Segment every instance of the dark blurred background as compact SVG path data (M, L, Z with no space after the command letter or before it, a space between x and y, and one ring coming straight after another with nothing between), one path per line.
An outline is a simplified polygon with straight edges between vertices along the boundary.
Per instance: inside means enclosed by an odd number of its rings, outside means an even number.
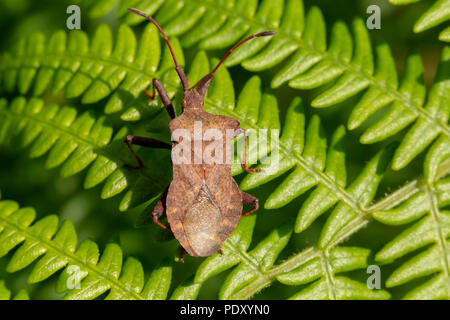
M126 256L133 255L143 263L147 274L166 256L173 258L179 253L176 241L158 242L159 228L151 224L136 229L135 224L142 210L142 206L122 213L117 209L121 196L106 200L99 199L101 186L90 190L83 190L84 173L65 179L59 177L59 169L45 170L45 158L29 159L27 151L17 150L13 147L0 147L0 188L3 198L17 201L23 206L30 206L36 209L38 218L50 214L58 214L62 219L69 219L75 224L80 240L90 238L96 241L102 250L107 243L116 242L120 244ZM395 7L386 0L305 0L306 11L314 4L321 8L326 19L328 31L335 21L343 20L349 23L356 16L367 18L366 8L371 4L380 5L382 14L382 29L370 31L372 38L382 37L390 44L400 76L402 74L406 55L412 50L420 52L425 69L425 80L428 87L432 83L442 47L437 39L440 27L415 35L411 29L418 18L433 1L423 1L409 6ZM50 36L55 30L65 28L67 16L66 7L73 2L57 0L0 0L0 53L5 51L20 38L38 30ZM398 140L401 135L382 143L371 145L361 145L358 139L366 126L348 134L347 153L348 182L352 181L359 173L367 161L384 145L393 140ZM296 215L309 192L279 210L259 210L252 247L270 232L273 227ZM56 276L41 284L33 285L25 284L31 268L12 275L6 274L5 269L8 259L2 258L0 262L0 279L4 278L13 290L27 287L33 299L57 298L53 287ZM398 232L399 228L386 228L375 222L351 238L350 244L378 250ZM323 110L307 109L308 119L313 112L320 115L329 138L338 125L346 124L350 111L361 96L357 96L334 107ZM416 177L422 170L423 156L418 158L403 170L396 172L389 170L380 188L378 198L393 190L407 180ZM316 221L305 233L294 234L282 258L286 258L307 246L314 244L326 219L326 215ZM301 96L307 105L320 90L304 91L294 90L285 86L274 91L279 100L280 114L282 122L287 107L295 96ZM173 287L192 274L203 259L187 257L184 264L174 263ZM292 287L276 284L271 288L263 291L255 298L276 299L285 298L299 291L301 287ZM90 19L82 12L82 29L91 35L98 24L106 22L115 30L120 23L113 13L99 19ZM202 287L199 298L208 299L217 298L218 289L228 273L227 272L211 279ZM230 69L237 92L253 74L236 65ZM284 177L251 191L262 203ZM277 72L277 67L260 73L265 88L269 91L270 78ZM101 114L101 104L84 106L76 99L69 102L81 109L91 108ZM366 279L365 269L351 274L355 278ZM61 95L47 98L62 104L66 103ZM187 62L195 54L196 48L186 50ZM222 56L225 51L213 51L208 54ZM395 265L390 265L383 269L388 274ZM9 98L13 97L5 93L0 89L0 94ZM134 29L141 30L142 24ZM242 175L235 178L240 182Z

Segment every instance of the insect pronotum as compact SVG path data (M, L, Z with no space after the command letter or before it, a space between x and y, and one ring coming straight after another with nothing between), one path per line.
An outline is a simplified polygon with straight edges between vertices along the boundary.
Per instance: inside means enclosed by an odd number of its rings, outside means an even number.
M181 245L180 261L183 261L184 250L193 257L205 257L221 251L221 247L233 231L240 219L258 210L259 206L257 198L240 190L237 184L231 176L231 166L227 159L220 163L174 163L173 149L183 140L176 140L173 134L177 129L186 129L191 137L194 133L195 123L201 123L202 132L211 129L219 130L222 134L231 129L234 134L230 137L224 134L221 143L225 144L239 135L244 133L244 149L242 163L243 169L248 172L256 172L261 170L247 168L246 153L247 135L245 130L241 128L239 121L231 117L208 113L203 108L205 95L210 82L219 67L235 49L251 39L257 37L275 35L275 31L268 31L252 35L241 41L232 48L227 53L211 72L206 75L193 87L189 87L189 82L183 71L178 64L170 43L165 33L153 18L136 9L130 8L128 10L145 18L154 24L162 35L170 51L175 65L175 69L181 81L184 92L184 96L181 102L183 109L182 114L176 118L173 106L161 83L156 79L152 80L152 93L143 90L150 99L154 99L157 91L172 120L169 125L173 141L172 145L153 139L129 135L124 140L128 148L138 162L137 166L125 165L132 169L139 169L143 167L143 162L134 151L131 144L154 148L172 149L173 179L169 186L164 192L152 212L154 223L167 230L171 231ZM158 220L166 212L170 227L165 225ZM243 204L252 205L252 209L242 214ZM201 146L204 150L206 146L205 141L201 141ZM192 151L191 158L195 156ZM199 142L193 139L193 143Z

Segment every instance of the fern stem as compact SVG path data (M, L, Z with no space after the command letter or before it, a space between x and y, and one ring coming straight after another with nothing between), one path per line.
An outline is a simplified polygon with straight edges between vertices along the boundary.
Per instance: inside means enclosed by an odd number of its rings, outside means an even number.
M308 261L320 255L320 254L314 247L310 247L290 258L284 262L266 271L261 270L256 266L258 272L260 276L242 289L235 293L232 298L235 299L247 299L259 291L268 286L273 282L277 275L289 272L302 265Z
M271 277L266 274L262 277L260 277L255 281L253 281L242 289L235 293L232 297L233 300L243 300L248 299L258 292L267 287L274 281L272 277Z
M264 275L264 273L258 266L258 262L246 252L241 251L238 246L233 243L229 241L227 241L224 245L223 247L229 249L239 256L240 256L241 261L243 261L248 265L255 271L261 275Z
M328 250L321 250L320 253L320 259L323 271L327 285L329 298L333 300L336 300L336 296L334 279L333 274L329 261L328 254Z
M420 183L424 181L417 180L413 180L397 190L383 198L379 201L368 208L369 211L372 212L383 210L387 210L392 208L399 204L410 197L416 193L420 191Z
M450 277L449 262L447 257L448 251L446 240L446 236L443 232L441 226L441 222L439 217L440 213L439 212L439 208L436 195L436 191L433 185L426 185L425 190L429 200L430 204L430 213L435 225L436 235L437 233L438 244L441 252L440 257L441 262L447 281L448 292L450 292Z
M341 243L345 241L351 236L361 229L365 227L369 222L368 215L363 215L365 216L358 216L355 218L337 233L333 239L327 246L326 249L329 250L335 247Z
M313 247L309 247L280 264L270 269L269 273L273 278L277 275L291 271L303 264L316 257L320 254L318 250Z
M412 196L416 193L423 190L427 190L426 180L422 177L410 182L394 192L383 198L371 206L366 209L369 215L363 216L359 216L353 220L337 233L334 239L329 244L326 248L330 249L336 246L340 243L344 241L359 230L367 225L373 212L385 210L389 210ZM450 158L443 161L438 170L437 180L450 174Z
M426 179L420 178L409 182L405 185L399 189L380 200L367 209L371 212L380 211L392 209L392 208L409 198L416 193L426 188ZM438 180L450 174L450 158L442 162L439 168L436 180Z

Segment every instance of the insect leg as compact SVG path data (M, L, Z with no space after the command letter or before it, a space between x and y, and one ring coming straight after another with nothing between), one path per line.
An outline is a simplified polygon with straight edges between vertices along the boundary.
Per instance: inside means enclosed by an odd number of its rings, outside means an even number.
M167 187L166 189L163 193L160 200L158 202L153 210L152 214L153 218L153 222L164 229L171 231L170 227L169 227L165 225L159 221L159 218L164 214L166 206L166 201L168 189Z
M242 218L258 210L259 208L259 199L245 192L241 191L243 204L249 205L253 205L254 206L253 209L250 210L242 214L241 218Z
M244 133L244 143L242 164L241 165L244 170L248 172L259 172L262 170L260 169L252 169L247 167L246 157L247 145L247 134L246 130L242 128L238 128L235 132L235 136L237 136L241 134L242 133Z
M127 146L130 151L137 161L138 162L138 166L128 165L130 164L125 164L126 167L133 169L140 169L144 166L143 162L133 149L131 145L132 144L138 145L146 147L155 148L167 149L171 149L171 145L154 139L143 137L128 135L124 140L124 142Z
M163 193L160 200L158 202L153 210L152 214L153 216L153 222L159 226L171 232L171 228L161 223L158 219L162 216L165 211L166 207L166 200L168 191L168 187ZM183 247L180 244L180 254L179 261L184 264L184 261L183 256L185 251Z
M182 263L184 263L184 260L183 256L185 251L183 247L180 245L180 254L179 261Z
M155 89L157 90L162 101L172 120L173 118L174 120L175 116L174 108L168 96L168 95L159 80L153 78L152 83L153 83L152 90L152 94L151 94L146 90L144 90L145 95L149 98L151 99L155 99L155 95L156 95Z

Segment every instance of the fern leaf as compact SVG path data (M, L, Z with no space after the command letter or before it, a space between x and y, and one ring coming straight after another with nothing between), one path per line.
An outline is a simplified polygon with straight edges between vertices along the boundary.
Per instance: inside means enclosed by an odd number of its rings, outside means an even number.
M439 121L440 126L436 126L429 121L419 118L410 129L409 129L396 152L392 167L396 170L402 169L414 158L434 141L437 137L441 136L440 141L445 141L450 144L450 137L448 134L448 122L450 114L450 79L448 76L450 73L450 47L446 47L443 51L439 69L434 84L429 92L428 101L423 110L425 112L434 119ZM387 114L380 121L386 120L395 113L396 105L394 104ZM374 129L368 129L366 137ZM416 92L420 92L420 87L415 87ZM364 135L361 139L365 139Z
M16 300L28 300L30 299L28 293L23 289L21 290L13 297L10 290L7 288L4 280L0 280L0 300L11 300L9 299Z
M392 209L374 212L373 217L380 222L390 225L401 225L416 222L387 244L377 253L376 258L379 262L387 263L423 248L427 248L407 261L393 272L386 282L387 287L399 286L415 279L433 275L430 279L407 294L404 299L450 299L450 266L449 262L450 244L448 237L450 233L450 211L440 210L450 203L450 178L445 178L432 183L426 183L420 188L415 188L413 196L402 202Z
M445 28L442 32L441 32L439 36L439 40L447 42L450 42L450 27Z
M94 103L106 97L110 96L105 106L105 113L125 111L123 117L129 120L134 120L133 115L127 109L123 110L126 106L133 109L137 107L131 103L136 103L154 115L161 108L156 100L149 105L148 98L144 100L135 99L145 89L150 85L153 78L157 78L161 80L167 89L169 96L173 96L179 86L179 79L173 67L173 62L169 51L165 48L160 62L161 46L157 29L151 25L147 25L138 43L132 30L126 25L120 26L114 46L110 27L101 24L97 29L90 42L88 36L82 31L77 30L69 33L62 31L57 31L47 41L41 33L34 33L18 42L10 52L4 54L0 60L0 80L7 91L14 91L16 87L20 93L24 94L32 90L34 96L41 96L46 89L50 88L53 93L63 90L66 98L82 97L82 103ZM176 39L170 39L180 64L184 65L183 55L179 43Z
M335 299L342 300L356 300L360 299L371 300L382 300L389 299L390 294L385 291L375 291L368 288L367 285L344 277L335 277L333 280L333 289L330 290L325 280L319 281L310 287L289 298L293 300L328 300Z
M315 294L314 298L321 299L333 299L360 298L385 299L390 297L386 291L373 291L364 285L346 277L339 276L335 278L334 274L359 269L366 267L369 250L358 248L343 247L326 250L307 248L278 265L274 265L279 255L288 243L292 233L292 221L286 222L274 230L251 250L247 251L250 245L256 216L251 216L243 219L226 243L223 248L223 256L217 254L206 259L198 268L195 278L195 283L200 284L213 276L232 268L221 288L219 294L219 299L247 299L277 281L286 285L310 284L307 290L317 291L315 287L325 287L327 292L333 292L329 297ZM307 294L301 293L292 298L307 299Z
M175 289L172 294L170 298L170 300L195 300L197 297L201 287L201 284L195 283L194 280L194 276L192 275L183 282L178 286Z
M427 183L430 184L434 181L436 181L438 177L439 168L446 160L450 159L450 141L444 137L440 137L431 147L429 151L425 160L425 175Z
M110 198L128 189L121 202L120 209L124 211L131 207L138 205L158 195L169 182L170 175L169 168L160 164L170 161L169 154L160 150L145 150L152 161L147 164L145 169L134 171L125 168L123 164L135 162L122 142L127 133L127 128L119 129L114 136L112 128L107 122L104 115L97 120L91 112L86 112L78 116L76 110L71 107L60 107L56 105L45 106L42 100L34 98L27 101L21 97L13 100L8 107L6 99L0 100L0 144L9 143L17 147L30 147L30 157L37 157L49 152L46 165L50 168L62 165L61 174L65 177L75 174L89 167L84 185L88 189L104 182L104 186L101 194L101 198Z
M7 272L16 272L36 262L28 278L29 283L41 282L63 269L58 280L57 291L66 293L65 299L93 299L108 291L107 299L165 299L170 285L171 277L171 265L165 260L161 265L154 269L147 282L144 281L144 274L141 262L131 257L127 258L123 264L122 249L117 244L108 244L101 255L97 246L92 240L85 240L78 245L77 234L73 225L68 219L59 226L58 216L49 215L39 220L35 221L36 214L33 208L20 208L16 202L3 199L0 203L0 257L4 256L17 247L7 266Z
M103 16L107 14L117 5L118 1L119 0L101 0L97 1L89 0L76 0L72 2L75 4L80 5L81 10L85 12L89 12L89 17L92 18L98 18Z
M450 20L450 0L436 0L434 4L418 19L414 26L414 32L419 33L434 27L438 25L446 22ZM421 1L422 0L390 0L391 3L395 5L405 5ZM440 33L439 39L443 41L450 42L447 34L449 29L448 28Z

